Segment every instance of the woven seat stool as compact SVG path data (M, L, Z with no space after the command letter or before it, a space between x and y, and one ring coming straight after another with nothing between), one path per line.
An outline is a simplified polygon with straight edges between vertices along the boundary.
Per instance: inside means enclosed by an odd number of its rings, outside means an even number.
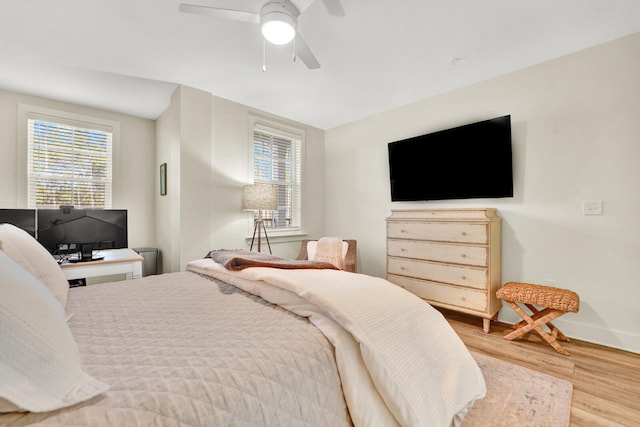
M564 355L570 354L559 344L557 340L569 342L569 339L550 321L569 312L579 312L579 295L572 291L553 287L527 283L509 282L497 291L497 297L507 302L523 320L511 327L517 329L503 337L508 340L514 340L534 330L558 352ZM532 313L527 314L519 304L526 306ZM541 325L546 325L550 332L544 330ZM543 307L540 311L536 306Z

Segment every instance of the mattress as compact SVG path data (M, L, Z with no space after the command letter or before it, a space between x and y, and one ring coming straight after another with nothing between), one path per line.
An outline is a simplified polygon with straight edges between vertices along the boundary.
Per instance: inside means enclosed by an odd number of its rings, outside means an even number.
M333 346L321 332L306 319L219 280L187 271L125 281L100 284L70 289L66 311L72 314L69 325L80 352L83 369L90 375L110 386L108 391L84 403L47 413L13 413L0 415L0 426L34 425L39 426L281 426L342 426L351 424L337 369Z

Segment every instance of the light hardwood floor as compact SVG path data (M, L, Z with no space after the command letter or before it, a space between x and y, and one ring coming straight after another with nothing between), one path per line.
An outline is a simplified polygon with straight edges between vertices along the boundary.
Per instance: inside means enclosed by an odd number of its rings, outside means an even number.
M571 412L571 426L640 426L640 355L573 339L568 343L560 343L571 355L566 357L556 352L535 333L530 333L523 339L515 341L507 341L502 338L510 326L492 321L490 334L483 333L481 319L445 310L441 311L469 349L570 381L574 384Z

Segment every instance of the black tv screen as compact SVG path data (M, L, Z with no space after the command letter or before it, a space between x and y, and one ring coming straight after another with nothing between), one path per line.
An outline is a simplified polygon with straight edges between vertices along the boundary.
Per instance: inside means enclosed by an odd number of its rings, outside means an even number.
M513 197L513 178L510 115L492 119L389 143L388 148L391 196L391 201L415 201L457 199Z
M71 207L66 207L59 209L51 209L37 210L38 231L37 240L52 253L58 253L79 248L82 243L90 243L94 250L128 248L127 229L127 210L95 209L75 209Z

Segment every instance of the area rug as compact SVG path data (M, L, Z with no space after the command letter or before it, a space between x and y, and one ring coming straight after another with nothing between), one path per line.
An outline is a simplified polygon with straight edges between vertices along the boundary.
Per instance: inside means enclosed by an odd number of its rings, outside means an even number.
M462 422L462 427L511 426L526 427L524 426L565 427L569 425L573 386L570 382L475 352L471 352L483 372L487 388L487 396L474 404Z

